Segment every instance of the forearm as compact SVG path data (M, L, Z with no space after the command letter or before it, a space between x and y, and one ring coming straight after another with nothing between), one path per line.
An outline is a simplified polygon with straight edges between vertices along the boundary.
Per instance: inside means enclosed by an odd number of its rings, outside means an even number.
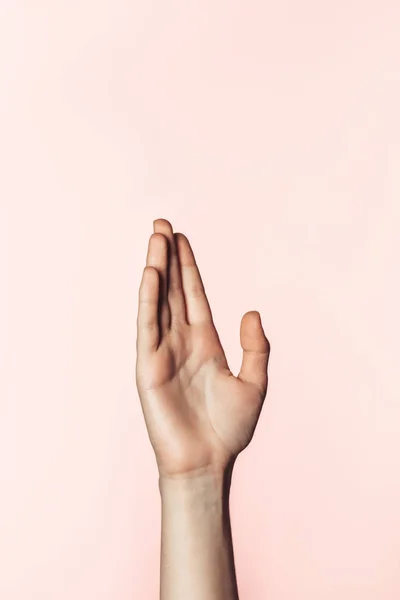
M220 473L216 472L212 473L208 472L184 479L159 479L162 508L161 561L161 600L234 600L238 600L229 509L229 497L232 468Z

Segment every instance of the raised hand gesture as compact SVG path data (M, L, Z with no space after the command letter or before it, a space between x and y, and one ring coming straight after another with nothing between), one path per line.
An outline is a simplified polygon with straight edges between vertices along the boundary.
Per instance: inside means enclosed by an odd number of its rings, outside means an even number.
M224 470L251 441L267 391L268 379L267 371L270 351L270 346L263 330L259 313L252 310L243 316L240 329L240 341L243 351L242 365L237 377L230 370L214 324L211 311L194 255L187 237L181 233L174 233L169 221L157 218L154 222L154 233L150 236L147 258L140 287L137 323L137 349L136 382L149 435L155 453L160 475L166 478L189 477L205 471Z

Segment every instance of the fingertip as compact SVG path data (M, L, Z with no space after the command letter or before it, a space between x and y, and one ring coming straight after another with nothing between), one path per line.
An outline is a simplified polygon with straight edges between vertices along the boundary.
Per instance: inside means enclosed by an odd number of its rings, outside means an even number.
M158 276L158 272L157 270L154 266L146 265L144 268L144 269L143 273L146 278L150 276L150 277L154 277L156 273Z
M142 278L141 283L139 289L139 293L140 297L153 297L154 294L158 294L159 279L159 275L158 271L155 267L151 266L145 266L143 270Z
M183 233L179 232L174 232L174 238L177 244L181 242L188 241L186 237Z

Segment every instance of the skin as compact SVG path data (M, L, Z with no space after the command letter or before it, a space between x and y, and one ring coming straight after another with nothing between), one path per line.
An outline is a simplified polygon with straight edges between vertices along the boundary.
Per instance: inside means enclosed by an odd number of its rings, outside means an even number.
M233 467L237 457L250 443L267 393L270 344L264 332L258 311L249 311L243 316L240 327L240 341L243 352L241 369L237 377L231 372L215 326L199 270L189 241L183 233L174 233L171 223L165 219L155 219L149 242L147 256L139 291L139 304L137 322L137 346L136 383L149 436L157 460L162 511L160 600L238 600L238 593L234 563L229 511L229 495Z

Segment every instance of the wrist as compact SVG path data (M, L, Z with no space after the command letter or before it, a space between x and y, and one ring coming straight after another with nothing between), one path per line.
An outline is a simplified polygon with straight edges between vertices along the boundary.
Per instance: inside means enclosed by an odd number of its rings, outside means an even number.
M216 498L221 497L221 499L229 497L234 462L226 466L210 466L194 470L188 473L174 474L159 473L159 489L162 500L167 498L168 495L176 495L189 497L198 496L208 496Z

